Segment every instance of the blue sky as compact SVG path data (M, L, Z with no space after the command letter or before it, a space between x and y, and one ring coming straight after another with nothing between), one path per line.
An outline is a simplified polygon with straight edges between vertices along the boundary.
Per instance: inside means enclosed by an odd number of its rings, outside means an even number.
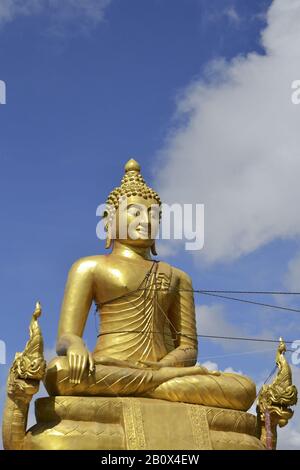
M249 61L249 54L255 54L254 65L271 50L273 42L272 29L262 45L261 34L271 23L277 27L277 15L283 1L175 0L87 1L91 9L72 8L72 0L66 1L63 9L55 2L40 2L37 10L26 0L22 11L12 8L8 17L3 14L9 2L0 0L0 77L7 85L7 104L0 107L0 164L1 256L0 275L2 319L0 337L7 344L7 362L11 363L15 352L22 349L27 339L28 324L36 300L40 299L45 309L41 323L47 347L54 348L59 313L67 272L73 261L82 256L104 252L103 243L96 238L96 207L120 181L124 164L131 155L140 161L145 179L169 198L193 203L194 194L214 213L214 219L221 219L216 207L209 205L210 193L193 193L184 174L177 180L175 171L192 153L180 153L175 144L191 124L192 113L180 112L185 100L197 99L197 84L209 88L215 79L219 93L223 77L210 66L221 58L223 75L234 60ZM299 228L288 223L285 232L262 228L269 236L254 242L247 238L238 254L227 259L221 251L215 259L209 248L199 258L191 252L174 249L165 259L190 273L195 288L243 290L297 290ZM288 339L300 338L298 314L261 308L197 296L200 333L207 334L277 338L281 334ZM251 376L260 384L273 367L275 346L202 340L200 345L200 360L217 363L221 369L230 367ZM209 186L221 188L217 167L212 170L207 166L210 158L208 145L197 161L200 174L207 172ZM232 116L232 107L245 114L242 103L231 101L224 106L221 96L223 123ZM257 297L253 300L297 307L297 299ZM90 315L85 338L92 349L96 336L94 316ZM258 204L262 208L278 197L272 185ZM0 386L4 386L7 367L0 365ZM222 158L225 166L231 155L224 144ZM230 241L234 253L238 233L225 238ZM248 94L247 83L238 75L244 94ZM256 85L254 74L249 90L255 97ZM262 123L260 133L269 142L269 134ZM285 206L293 219L295 207ZM299 436L293 433L294 447L300 442ZM264 149L257 140L257 156ZM261 105L267 110L272 98ZM236 126L230 140L236 141ZM251 235L251 228L245 223L245 231ZM217 137L221 132L215 119ZM215 239L224 235L215 230ZM222 180L230 179L225 170ZM263 217L257 216L257 226ZM286 190L277 186L276 192ZM273 218L268 226L274 227Z

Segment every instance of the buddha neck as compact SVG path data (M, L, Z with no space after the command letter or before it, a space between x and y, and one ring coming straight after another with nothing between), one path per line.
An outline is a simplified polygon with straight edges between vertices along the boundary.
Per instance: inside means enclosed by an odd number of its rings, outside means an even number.
M117 240L114 240L113 248L112 253L114 255L122 256L122 257L134 260L152 260L150 247L137 247L131 246Z

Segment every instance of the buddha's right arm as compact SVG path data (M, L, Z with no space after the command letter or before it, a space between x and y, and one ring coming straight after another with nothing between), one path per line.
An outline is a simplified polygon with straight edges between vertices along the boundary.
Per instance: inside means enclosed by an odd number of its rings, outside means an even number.
M62 307L58 331L57 352L60 355L66 355L70 346L85 346L82 337L88 315L93 299L94 294L93 269L96 263L88 258L79 260L73 264L68 276Z

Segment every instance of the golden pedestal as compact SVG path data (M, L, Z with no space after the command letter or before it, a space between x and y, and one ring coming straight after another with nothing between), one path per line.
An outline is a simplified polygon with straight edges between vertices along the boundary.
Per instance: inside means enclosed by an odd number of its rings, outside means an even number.
M256 437L256 416L245 412L180 403L170 402L162 400L141 398L76 397L61 396L36 399L35 406L37 423L26 434L24 445L24 449L46 449L61 450L66 449L113 450L180 450L239 449L265 450L264 444Z

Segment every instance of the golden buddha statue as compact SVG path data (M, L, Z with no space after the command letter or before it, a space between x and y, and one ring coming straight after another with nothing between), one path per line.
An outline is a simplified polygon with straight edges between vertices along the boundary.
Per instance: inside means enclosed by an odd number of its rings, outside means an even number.
M251 379L238 374L210 371L197 363L197 336L192 282L189 276L179 269L151 257L156 255L155 232L159 226L161 201L157 193L147 186L140 172L140 165L134 160L128 160L120 187L112 191L107 200L106 223L107 236L106 247L112 251L106 255L91 256L78 260L72 267L68 277L58 330L57 355L48 365L44 379L45 387L51 397L36 400L37 426L28 431L22 442L22 448L87 449L132 448L177 449L228 448L251 449L265 448L259 438L255 416L245 413L256 399L256 388ZM6 448L15 448L21 445L19 436L14 445L10 439L14 400L21 400L24 417L29 399L23 401L19 391L13 392L15 383L21 380L32 390L33 379L40 380L38 375L21 373L14 362L10 376L10 392L4 421L6 432ZM100 330L94 352L89 352L82 338L87 318L94 301L100 315ZM34 314L35 335L22 355L27 357L34 341L34 361L43 364L42 341ZM120 221L125 222L126 236L121 236Z
M150 237L152 224L157 225L158 211L152 208L160 205L160 197L146 185L140 173L140 166L135 160L129 160L125 167L125 174L120 187L115 189L108 198L107 203L115 209L114 217L117 222L115 240L110 238L112 231L108 226L107 248L112 245L112 252L107 255L90 256L76 262L69 273L59 326L57 349L59 356L48 365L45 384L50 395L142 396L182 402L246 410L252 405L256 395L255 385L249 378L229 373L211 372L201 366L195 365L197 360L197 337L192 282L186 273L165 263L151 260L151 252L155 254L154 239ZM85 323L93 301L97 304L100 315L100 332L94 353L89 353L82 339ZM118 239L120 215L119 199L126 196L126 223L134 225L134 218L139 218L132 238Z

